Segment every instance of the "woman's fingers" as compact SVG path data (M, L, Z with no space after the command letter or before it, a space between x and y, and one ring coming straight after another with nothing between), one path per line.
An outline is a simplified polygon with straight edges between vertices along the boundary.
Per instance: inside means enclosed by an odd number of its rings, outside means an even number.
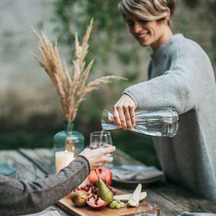
M100 149L101 153L103 156L113 152L117 149L116 148L115 146L109 146L111 147L103 148Z
M120 128L121 128L121 122L119 116L118 110L114 107L113 113L114 121L116 122L116 126Z
M113 161L113 157L111 156L106 156L109 154L115 151L116 149L116 147L114 146L110 146L112 147L103 148L99 149L99 151L100 157L97 158L100 158L97 163L97 167L102 166L103 166L105 162L111 162Z
M108 162L112 162L113 161L113 157L111 156L104 156L103 155L102 160L103 163Z
M125 117L124 108L125 107L119 106L117 108L118 111L121 124L121 126L123 129L127 129L126 121Z
M124 111L126 123L126 129L132 129L132 122L129 108L127 107L125 107Z
M107 154L109 154L115 151L116 149L116 147L114 146L109 146L111 147L96 149L92 150L88 148L85 149L79 154L85 156L86 158L89 162L91 169L95 169L100 166L101 166L106 162L112 162L113 158L112 157L108 157Z
M132 124L132 126L136 126L136 122L135 113L135 108L136 107L133 106L129 107L130 116Z
M111 156L106 156L108 155L116 150L116 147L114 146L109 147L100 149L101 150L102 158L101 156L101 161L104 165L105 162L112 162L113 161L113 157Z
M136 106L134 100L130 97L127 95L125 94L121 96L121 97L114 106L113 114L117 127L119 127L125 129L132 129L132 126L135 126L136 122L135 117L135 112Z

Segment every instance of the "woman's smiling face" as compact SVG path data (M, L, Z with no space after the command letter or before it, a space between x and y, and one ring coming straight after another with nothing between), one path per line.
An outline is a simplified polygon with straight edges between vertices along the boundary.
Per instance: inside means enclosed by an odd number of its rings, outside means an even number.
M157 49L164 41L164 35L166 35L166 30L168 26L165 22L155 21L141 20L129 19L125 18L125 22L126 22L129 28L130 33L139 41L140 45L144 47L146 46L150 46L154 49Z

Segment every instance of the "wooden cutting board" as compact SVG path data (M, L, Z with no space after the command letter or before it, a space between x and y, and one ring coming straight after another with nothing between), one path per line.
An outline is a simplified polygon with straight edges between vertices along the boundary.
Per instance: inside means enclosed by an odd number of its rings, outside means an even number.
M65 210L73 215L78 216L130 216L134 215L135 211L135 208L128 208L126 207L118 209L112 209L108 207L99 210L95 209L92 208L88 206L84 207L76 207L73 203L70 198L66 197L62 198L64 199L58 200L60 201L56 204ZM116 191L116 195L119 194L124 194L124 193L114 188L111 189L114 191Z

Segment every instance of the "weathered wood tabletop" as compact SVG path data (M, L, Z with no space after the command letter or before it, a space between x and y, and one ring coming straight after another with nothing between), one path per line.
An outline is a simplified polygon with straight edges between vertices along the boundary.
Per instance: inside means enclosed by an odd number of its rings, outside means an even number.
M155 203L160 207L160 216L176 216L185 211L190 212L201 212L216 213L216 205L206 200L199 197L193 193L182 188L176 185L168 183L164 181L160 181L160 182L144 186L142 190L148 192L148 201ZM49 173L50 173L53 166L53 153L51 149L19 149L21 150L5 151L0 151L0 159L12 161L17 164L25 165L32 164L36 166L38 178L43 178ZM140 165L141 163L132 158L128 155L121 151L117 149L115 153L113 153L114 160L114 164L120 165L125 164L134 164ZM35 214L31 214L31 216L39 216L44 214L49 211L57 210L62 216L67 216L71 215L66 212L54 204L42 212ZM133 189L123 188L118 185L118 189L129 193L133 192Z

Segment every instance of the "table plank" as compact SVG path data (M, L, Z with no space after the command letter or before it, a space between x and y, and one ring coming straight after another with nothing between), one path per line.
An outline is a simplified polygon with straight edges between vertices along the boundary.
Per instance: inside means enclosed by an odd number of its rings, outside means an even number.
M19 149L19 152L25 156L34 163L46 174L53 173L54 167L54 154L52 150L53 149L46 149L41 148L37 149Z
M21 155L18 151L14 150L3 150L5 151L0 151L0 160L3 160L16 167L21 166L32 165L32 162L31 162L26 158ZM39 169L36 167L37 178L38 177L43 177L45 176L43 172Z
M172 204L177 206L178 210L179 208L182 213L182 211L195 212L201 212L216 213L216 205L209 201L200 197L197 195L179 186L172 184L167 184L162 187L154 188L153 189L154 193L158 194L154 197L162 197L166 199L168 204ZM164 204L161 206L165 206L165 202Z

